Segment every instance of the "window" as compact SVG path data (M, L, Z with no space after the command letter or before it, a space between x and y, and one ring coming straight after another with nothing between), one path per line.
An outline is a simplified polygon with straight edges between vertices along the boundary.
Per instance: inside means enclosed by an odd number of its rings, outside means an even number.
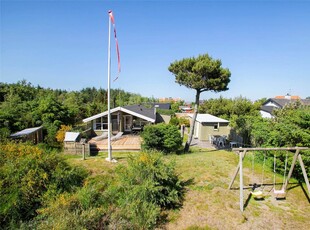
M108 128L108 126L107 117L100 117L102 118L97 118L95 122L95 130L107 130Z
M144 126L150 122L144 120L140 118L134 117L133 124L133 126Z
M218 124L214 124L214 130L218 130Z

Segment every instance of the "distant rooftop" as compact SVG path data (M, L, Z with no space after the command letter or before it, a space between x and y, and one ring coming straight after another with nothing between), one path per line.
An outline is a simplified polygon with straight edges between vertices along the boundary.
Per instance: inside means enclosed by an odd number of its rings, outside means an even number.
M266 101L263 105L265 105L269 102L271 102L275 103L281 108L283 108L285 105L299 101L302 105L306 105L306 106L310 105L310 99L302 99L298 96L291 96L288 95L284 96L276 96L275 98L271 98Z
M159 102L179 102L183 100L180 98L175 98L170 97L166 98L159 98Z
M302 99L298 96L293 96L292 94L292 96L288 94L284 96L276 96L275 99L287 99L291 100L289 99L294 100L298 100Z
M42 129L42 126L38 127L28 128L23 130L10 135L10 137L20 137L31 134L39 130L40 129Z

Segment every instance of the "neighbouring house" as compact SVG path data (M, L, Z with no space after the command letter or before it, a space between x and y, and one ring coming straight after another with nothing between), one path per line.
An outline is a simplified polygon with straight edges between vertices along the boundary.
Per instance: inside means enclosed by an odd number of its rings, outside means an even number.
M212 137L223 136L229 137L229 136L231 132L231 128L229 125L229 121L209 114L197 114L197 116L195 124L194 134L194 138L198 138L201 141L210 141L211 143ZM188 114L190 119L191 117L192 119L193 115L194 114Z
M170 97L166 98L159 98L159 102L162 102L160 103L165 102L163 103L168 102L178 102L182 101L181 98L175 98Z
M281 109L288 105L289 104L296 103L300 103L301 105L310 106L310 99L302 99L298 96L293 96L288 95L284 96L277 96L274 98L269 98L266 102L265 101L261 107L260 112L262 117L267 118L273 118L273 111L276 109Z
M161 123L163 122L167 124L170 122L171 117L170 115L166 115L162 114L163 111L167 111L171 110L171 103L166 103L158 102L160 103L156 103L152 104L152 109L153 107L156 111L156 122L154 123Z
M38 127L28 128L10 135L10 138L17 140L20 140L24 142L29 141L35 144L39 143L43 141L43 127L42 126Z
M260 113L263 118L272 118L274 117L273 114L274 109L276 109L279 107L271 106L263 106L265 105L261 106L260 111Z
M183 113L193 113L193 109L190 105L186 105L184 106L179 106L179 110Z
M171 110L171 103L166 103L158 102L160 103L155 103L151 106L154 107L155 107L159 109L167 110Z
M163 121L157 113L156 110L158 108L162 108L160 104L154 104L149 107L142 105L134 105L119 107L114 108L110 110L111 118L112 132L115 133L122 132L127 133L131 133L134 129L136 130L140 128L143 129L143 125L144 126L148 124L153 124L158 123ZM101 135L103 133L108 131L108 111L103 112L90 117L83 119L83 122L89 124L90 128L92 128L97 135Z

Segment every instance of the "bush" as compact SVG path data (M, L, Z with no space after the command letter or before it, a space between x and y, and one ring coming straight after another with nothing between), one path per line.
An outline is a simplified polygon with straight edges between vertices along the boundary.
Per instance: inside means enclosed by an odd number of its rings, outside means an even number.
M142 147L147 150L151 150L151 149L165 152L166 153L175 152L179 150L182 144L182 138L180 133L177 127L173 125L168 125L161 123L162 124L152 125L146 126L142 134L143 141L142 143Z
M172 116L169 122L169 124L176 126L179 128L182 126L180 125L185 125L186 127L190 127L190 123L189 119L185 118L186 117L181 117L179 118L174 116L173 118Z
M0 142L2 142L2 143L6 141L7 141L8 137L10 136L10 132L9 128L5 127L1 127L3 128L0 128Z
M108 175L100 175L88 178L85 182L83 188L79 189L74 193L63 193L52 199L42 208L38 210L39 214L28 226L39 229L50 229L54 228L59 229L154 229L158 224L163 210L181 206L184 194L184 189L182 181L180 181L174 170L174 163L165 163L160 153L140 153L139 155L131 156L128 161L128 165L118 165L115 172Z
M113 216L112 221L116 228L127 229L145 229L154 228L160 217L160 210L178 207L182 202L184 193L183 184L179 179L174 170L174 163L167 163L163 162L161 153L141 153L134 157L130 157L127 167L121 165L117 168L116 175L116 180L119 181L117 192L113 191L114 196L117 196L117 202L118 206Z
M58 142L63 143L63 142L65 138L65 133L70 131L72 130L72 126L65 125L61 125L60 129L58 130L56 134L56 138Z
M169 122L170 125L173 125L179 127L180 125L179 119L177 117L173 116L173 118L172 116Z
M0 226L6 226L23 221L28 221L37 215L37 211L48 199L63 192L69 192L74 191L77 187L81 186L84 179L89 174L84 170L78 167L72 168L66 163L64 159L53 153L45 153L40 148L26 144L7 143L0 145L0 195L1 199L0 204Z
M0 193L1 197L0 208L0 223L2 228L7 229L138 229L152 229L157 227L163 210L179 207L182 203L184 195L184 185L175 172L175 164L171 162L165 162L159 152L143 153L129 157L128 164L117 166L115 171L111 170L109 174L87 177L87 172L81 168L68 166L64 159L53 153L47 153L37 147L25 144L1 144L0 171Z
M101 192L92 186L86 186L72 194L66 193L61 194L55 199L50 201L45 208L42 208L38 210L39 215L34 219L31 224L35 226L39 229L105 229L108 223L107 212L104 205L102 205L103 201Z

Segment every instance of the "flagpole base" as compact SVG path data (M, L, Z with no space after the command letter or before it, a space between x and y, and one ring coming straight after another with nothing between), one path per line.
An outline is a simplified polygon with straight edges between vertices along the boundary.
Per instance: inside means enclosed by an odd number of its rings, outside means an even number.
M109 157L104 159L109 162L115 163L119 162L115 159L110 159Z

